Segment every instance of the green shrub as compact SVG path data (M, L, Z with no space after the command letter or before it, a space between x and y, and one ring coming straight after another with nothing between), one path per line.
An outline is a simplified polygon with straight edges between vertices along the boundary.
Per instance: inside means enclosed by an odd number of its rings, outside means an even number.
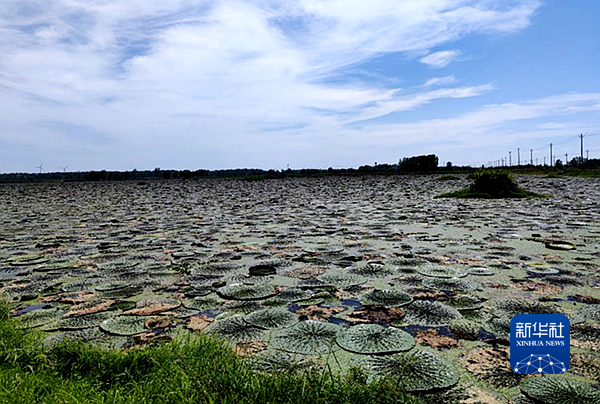
M469 177L473 182L468 188L450 193L446 193L438 196L439 197L472 198L496 199L507 198L524 198L541 197L545 196L533 192L522 189L518 185L508 173L499 171L481 171L471 174Z

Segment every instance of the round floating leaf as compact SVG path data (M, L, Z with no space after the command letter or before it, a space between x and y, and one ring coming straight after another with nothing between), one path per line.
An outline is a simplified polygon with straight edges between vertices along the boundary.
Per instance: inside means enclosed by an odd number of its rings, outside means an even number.
M139 286L126 286L126 287L118 289L102 292L102 297L106 298L117 299L124 299L132 297L140 294L144 292L144 288Z
M584 307L580 310L580 313L585 319L593 321L600 321L600 304L592 304Z
M564 311L560 307L544 303L534 300L509 298L505 299L500 299L491 303L491 306L495 314L500 317L507 317L511 318L518 314L565 314Z
M219 288L217 292L220 297L231 300L262 300L276 295L277 292L272 285L266 283L262 284L248 285L240 283L236 283Z
M298 323L291 327L277 330L272 334L271 344L274 348L283 350L288 352L306 354L323 354L338 349L335 345L335 340L338 334L342 330L340 326L333 324L309 320Z
M442 290L455 291L461 292L472 291L476 289L478 285L474 282L469 281L464 279L454 278L425 277L422 282L424 286L434 289Z
M53 334L44 339L44 344L50 346L62 343L66 341L73 341L77 340L89 343L95 346L111 349L120 349L127 341L127 337L121 336L110 335L103 332L97 328L87 328L82 330L62 332Z
M244 317L245 321L255 326L266 329L271 329L284 327L288 327L298 322L298 316L284 308L269 308L256 311Z
M438 354L422 350L416 350L403 354L399 354L384 356L373 356L368 358L365 362L368 368L377 376L385 376L398 377L400 383L407 392L423 392L448 388L458 383L459 377L457 370L450 361Z
M476 296L468 295L459 295L454 298L448 302L448 305L455 308L461 312L477 310L483 308L483 300Z
M468 274L476 276L491 276L495 275L495 271L491 269L483 267L475 267L477 268L473 268L469 269Z
M212 263L205 265L194 271L194 274L205 275L224 275L232 273L237 271L241 269L239 265L231 263L219 262L215 262L217 263Z
M127 336L141 333L146 331L144 324L148 317L142 316L118 316L102 321L99 326L102 330L111 334Z
M426 266L419 267L415 270L422 275L429 277L446 278L459 278L464 277L469 273L462 268L455 267L451 266L437 265L428 265Z
M474 321L463 318L459 319L451 320L449 327L450 331L462 338L474 340L478 337L480 328L481 328L480 324Z
M250 358L249 361L253 369L260 372L266 372L270 373L277 372L287 372L307 369L318 366L318 363L305 355L295 354L279 351L267 350L259 353Z
M80 263L77 261L69 261L71 262L63 261L59 261L55 262L52 262L44 264L33 269L38 272L47 272L61 270L71 269L77 266Z
M10 264L19 263L35 262L36 261L44 258L44 254L31 253L33 254L23 254L10 257L6 259L6 262Z
M221 311L229 312L237 314L249 314L255 311L263 309L265 307L261 304L265 301L250 300L246 300L242 301L238 300L234 300L230 301L225 301L221 307Z
M545 375L541 377L536 377L524 379L521 383L521 390L523 394L537 402L548 404L567 404L600 403L600 390L590 381L581 379L568 374L561 375Z
M318 276L317 275L317 279L324 284L334 286L340 288L345 288L358 285L364 284L367 280L362 276L354 274L349 273L345 271L332 271Z
M212 295L198 297L188 298L183 299L183 306L186 308L196 310L202 310L213 309L219 307L224 301L214 294L210 294Z
M559 273L560 271L557 269L549 266L543 265L533 265L526 268L527 272L536 275L554 275Z
M566 251L575 250L576 246L573 244L569 242L563 241L553 241L549 242L545 243L546 248L556 250L561 250Z
M348 269L348 272L354 274L362 276L378 278L383 278L388 276L394 274L394 271L388 267L382 264L376 263L369 263L365 265L354 266Z
M337 254L342 252L344 248L342 246L328 245L314 245L310 246L306 246L302 248L302 252L303 251L310 254Z
M312 296L312 292L309 290L298 288L290 288L281 290L277 296L277 298L288 302L294 302L303 300L308 299Z
M501 338L510 339L510 322L512 317L501 316L497 317L493 317L483 324L483 328L487 331L496 336Z
M99 326L101 322L108 319L110 315L106 313L94 313L80 316L76 316L60 320L55 326L58 329L64 331L69 331L80 330L94 327Z
M405 306L403 309L406 314L405 321L412 325L417 325L433 327L444 326L448 325L453 319L461 318L462 316L459 311L454 308L438 302L422 301L414 301L409 305Z
M95 287L96 290L101 292L110 291L121 289L126 287L129 286L129 282L121 281L116 281L112 282L104 283Z
M262 340L264 337L264 331L260 328L246 322L241 315L235 315L221 320L216 321L205 330L205 331L217 334L235 343L249 341Z
M77 281L66 283L61 286L61 290L64 292L75 292L92 291L94 288L94 284L89 280L80 280L78 281Z
M397 328L391 327L386 328L376 324L361 324L346 329L337 336L336 343L343 349L352 353L377 355L390 354L406 351L415 346L414 338L409 334Z
M360 296L359 299L360 303L364 306L398 307L406 305L412 302L412 297L408 294L400 291L392 290L380 290L376 289Z
M61 319L61 312L57 309L45 309L43 310L39 310L31 311L20 316L19 317L23 324L24 328L33 328L42 326L47 327L51 327L57 322Z

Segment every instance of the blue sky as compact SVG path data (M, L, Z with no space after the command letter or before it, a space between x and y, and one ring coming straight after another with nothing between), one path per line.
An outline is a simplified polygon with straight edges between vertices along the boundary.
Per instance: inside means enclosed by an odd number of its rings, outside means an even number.
M600 28L597 23L600 7L599 1L477 0L364 1L354 0L222 0L200 1L176 0L5 0L0 3L0 172L34 172L41 161L47 171L100 169L119 170L166 168L178 169L256 167L266 168L347 167L396 161L403 156L435 153L446 163L480 165L508 156L508 152L535 150L534 159L548 155L547 145L554 141L557 159L580 152L576 134L586 133L585 146L591 157L600 157Z

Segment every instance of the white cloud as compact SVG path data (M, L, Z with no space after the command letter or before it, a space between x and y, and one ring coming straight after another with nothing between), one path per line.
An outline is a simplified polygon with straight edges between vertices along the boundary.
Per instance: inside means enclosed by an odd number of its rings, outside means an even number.
M3 0L0 5L0 118L4 130L0 132L0 171L27 170L52 156L56 166L68 164L73 168L190 167L216 167L275 164L290 155L299 160L303 149L305 165L313 163L310 152L357 132L346 128L348 124L413 109L439 99L473 97L492 91L489 84L433 90L429 87L454 84L453 76L428 80L425 86L408 94L397 88L384 88L376 82L344 80L344 70L383 54L398 52L414 55L451 42L472 32L514 32L526 27L540 2L528 1L444 0L402 1L392 0L300 0L285 2L270 0L161 1L157 0ZM438 66L443 58L438 51L423 58ZM371 130L363 132L365 139L373 137ZM279 132L269 128L289 128Z
M426 56L419 59L420 62L428 65L433 68L441 68L446 66L449 64L459 56L461 55L461 52L457 50L452 50L450 51L442 51L431 53Z
M454 75L449 75L449 76L434 78L429 79L426 83L424 83L421 87L445 86L448 85L453 84L458 81L457 80Z

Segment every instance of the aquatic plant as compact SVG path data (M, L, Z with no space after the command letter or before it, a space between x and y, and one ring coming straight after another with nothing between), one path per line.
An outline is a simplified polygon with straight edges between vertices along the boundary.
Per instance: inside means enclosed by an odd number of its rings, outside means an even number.
M216 321L206 329L207 332L214 333L231 341L236 343L240 342L262 340L264 337L264 333L263 329L248 323L244 319L242 315L236 315Z
M343 349L352 353L368 355L375 355L392 354L409 350L414 347L415 343L414 338L409 334L399 329L392 327L385 327L375 324L362 324L347 328L338 335L336 339L337 344Z
M545 375L538 377L524 379L521 383L521 392L526 396L540 403L547 404L567 404L600 403L600 391L595 383L569 374L563 374L561 375Z
M272 335L271 344L274 348L293 353L310 354L323 354L338 349L335 344L335 340L338 334L342 329L340 326L330 323L326 323L318 321L309 320L298 323L292 327L275 330Z
M359 298L360 303L364 306L366 306L400 307L411 303L413 299L409 294L401 291L385 289L376 289L361 295Z
M454 308L438 302L422 301L413 301L412 303L404 307L403 309L406 313L405 321L413 325L418 325L432 327L446 326L453 320L462 317L461 313Z
M102 330L111 334L127 336L138 334L146 331L144 323L148 317L140 316L116 316L103 321L99 324Z
M453 266L445 265L426 265L426 266L417 267L416 271L420 274L428 277L447 278L461 278L467 276L467 271L462 268Z
M364 284L367 280L362 276L354 274L349 273L346 271L331 271L320 275L316 278L321 282L326 285L331 285L340 288L345 288L358 285Z
M227 285L217 289L217 294L224 299L237 300L262 300L274 296L278 293L272 285L265 283L249 285L240 283L234 283L236 284Z
M525 190L519 187L510 174L499 171L483 171L474 173L470 177L473 181L469 187L458 191L439 195L438 198L480 198L489 199L512 198L524 198L543 197L544 195Z
M250 324L265 329L271 329L284 327L288 327L298 322L298 316L284 308L268 308L252 312L243 318L244 320Z
M417 349L407 353L382 356L371 356L364 360L366 367L376 376L384 376L397 377L404 390L410 392L423 392L448 388L457 384L459 380L459 375L455 367L450 361L439 354L424 350Z

